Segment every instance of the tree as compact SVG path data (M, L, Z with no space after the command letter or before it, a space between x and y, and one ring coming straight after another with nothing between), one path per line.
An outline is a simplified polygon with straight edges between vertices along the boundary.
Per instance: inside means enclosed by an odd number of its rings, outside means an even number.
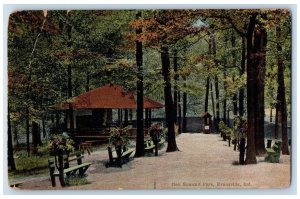
M256 118L255 125L256 123L255 130L255 141L256 155L264 155L266 152L265 147L264 124L264 120L265 110L264 101L265 103L264 97L265 91L264 93L265 78L266 56L267 34L263 24L259 24L258 28L255 30L254 35L254 44L252 54L254 61L255 59L254 63L256 70L256 78L257 78L256 82L257 86L256 85L257 92L256 90L257 95L256 104L256 111L257 109L255 120Z
M240 76L241 76L245 73L246 57L246 46L245 37L242 37L242 48L241 46L242 50L241 61ZM244 88L241 88L239 91L239 116L243 117L244 115Z
M8 128L8 140L7 144L8 148L8 166L9 166L11 171L15 171L16 169L14 158L13 153L14 155L14 151L12 141L12 132L11 128L10 111L10 107L8 103L8 122L7 120Z
M136 147L136 151L135 156L138 157L144 156L144 126L143 113L144 107L143 100L144 102L143 89L143 59L142 42L137 40L136 43L136 63L138 71L137 82L137 126ZM142 33L142 28L137 28L136 33L138 35ZM136 19L139 19L141 16L141 12L139 11L136 15Z
M232 50L232 67L238 67L236 66L237 60L236 51L235 47L236 49L236 39L235 32L232 31L231 38L231 44L233 49ZM232 98L233 108L233 114L236 115L237 115L238 110L237 101L237 93L235 92ZM235 77L233 75L233 82Z
M282 45L281 43L282 39L282 35L280 26L276 26L277 50L277 54L278 75L277 80L278 78L278 87L277 92L278 100L277 109L279 109L281 113L281 118L280 118L282 125L282 153L288 155L289 155L288 141L287 134L287 110L285 94L285 92L284 71L282 53ZM278 114L276 114L277 116L278 118Z

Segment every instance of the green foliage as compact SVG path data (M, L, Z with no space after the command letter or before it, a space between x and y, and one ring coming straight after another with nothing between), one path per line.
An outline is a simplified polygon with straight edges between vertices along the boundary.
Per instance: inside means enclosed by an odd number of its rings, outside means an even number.
M83 185L90 184L90 183L87 179L86 177L81 177L73 176L69 176L71 177L66 177L65 179L65 183L69 186L78 186Z
M50 153L56 155L60 152L68 153L74 151L74 141L71 139L70 139L68 135L64 134L61 135L57 134L53 134L49 142L48 148L49 148Z
M25 152L23 153L18 152L15 156L15 163L16 165L17 173L23 173L36 172L43 169L47 168L48 164L48 157L50 156L30 156L29 158Z
M218 125L219 126L219 130L227 135L231 136L233 133L233 129L232 129L226 125L223 121L220 121Z
M129 128L127 127L123 128L110 128L109 144L115 146L115 147L122 146L127 146L129 143L128 132Z

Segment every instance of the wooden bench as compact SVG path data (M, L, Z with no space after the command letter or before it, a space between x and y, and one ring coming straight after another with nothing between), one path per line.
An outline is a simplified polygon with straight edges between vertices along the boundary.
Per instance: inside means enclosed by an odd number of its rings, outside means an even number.
M73 155L75 156L64 156L64 168L69 168L70 166L70 162L72 162L77 161L77 165L83 164L82 163L82 158L85 156L81 155L81 152L78 152Z
M266 161L273 163L279 163L280 155L281 146L281 142L279 141L275 141L275 142L272 147L273 148L266 148L267 154Z
M164 145L165 141L164 137L163 139L162 137L158 143L158 146L160 150Z
M82 163L82 160L83 156L76 156L74 157L64 157L64 168L62 174L57 170L55 169L56 167L54 160L48 160L48 165L50 173L51 182L53 187L55 187L56 186L55 177L62 177L61 185L64 186L64 175L66 175L68 177L74 175L78 172L79 176L83 177L89 166L93 163L89 162ZM70 161L74 161L77 160L77 165L70 167Z
M152 140L146 140L144 143L144 148L146 154L148 152L153 153L153 151L155 147L155 146Z
M118 157L115 149L109 146L107 147L108 151L109 161L110 162L106 163L106 167L110 167L115 166L122 167L122 164L128 162L130 159L130 157L134 152L136 150L132 149L128 149L127 147L123 147L123 148L119 162L118 161Z

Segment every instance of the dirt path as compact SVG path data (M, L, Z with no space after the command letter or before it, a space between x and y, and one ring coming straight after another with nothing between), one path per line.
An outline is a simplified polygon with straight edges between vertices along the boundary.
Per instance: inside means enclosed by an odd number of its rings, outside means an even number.
M96 151L89 156L85 155L85 161L93 161L94 164L89 168L87 178L90 184L78 186L70 186L63 189L92 189L96 190L107 189L175 189L232 188L284 188L289 186L290 182L290 156L281 156L281 164L275 164L264 162L262 157L258 159L258 164L254 165L236 166L231 164L238 159L239 152L233 151L233 147L229 148L227 142L222 141L220 135L210 134L182 134L177 137L177 142L180 152L165 153L165 147L159 151L159 157L149 156L151 157L135 158L121 168L105 168L104 164L107 159L107 151ZM20 189L53 189L47 176L45 179L38 178L22 184ZM56 189L62 188L57 185Z

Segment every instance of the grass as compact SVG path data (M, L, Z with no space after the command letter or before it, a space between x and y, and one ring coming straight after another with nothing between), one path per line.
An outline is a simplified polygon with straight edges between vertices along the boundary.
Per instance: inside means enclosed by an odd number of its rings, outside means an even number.
M36 156L31 156L29 157L21 157L15 158L15 162L17 171L20 172L28 172L36 170L39 170L47 168L48 164L48 158L51 158L48 156L40 156L42 157Z
M20 151L15 154L14 158L16 167L16 171L11 172L10 170L8 173L9 179L12 180L16 180L20 178L29 177L35 175L33 176L38 176L47 174L49 172L48 167L48 159L51 156L47 155L32 155L28 157L26 152L24 151Z
M50 157L49 151L47 147L47 145L42 145L44 146L39 147L38 152L35 154L31 154L29 158L28 155L26 151L21 151L15 152L14 157L16 167L16 171L10 171L8 172L8 176L10 181L17 181L23 178L49 175L48 163L48 159L52 159L55 157L51 156ZM71 185L73 182L76 186L76 184L80 184L88 183L85 179L77 177L78 178L70 179ZM70 154L71 156L74 154ZM103 149L104 150L105 146Z
M83 177L73 176L71 177L69 177L65 179L65 183L70 186L76 186L88 184L91 183L85 178L87 177Z

